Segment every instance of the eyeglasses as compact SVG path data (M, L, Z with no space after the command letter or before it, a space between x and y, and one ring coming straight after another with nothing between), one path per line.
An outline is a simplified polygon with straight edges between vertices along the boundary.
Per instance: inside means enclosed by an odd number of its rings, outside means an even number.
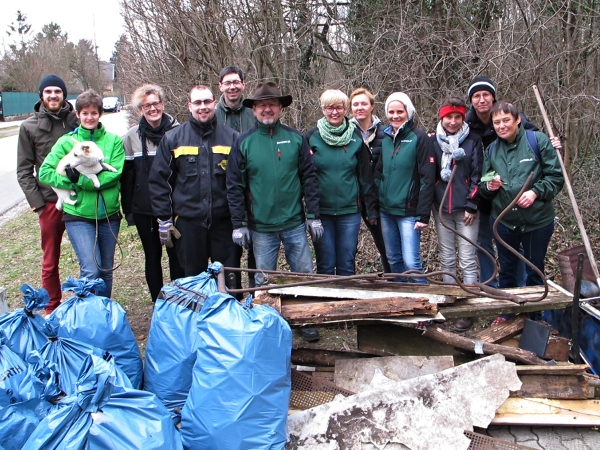
M212 104L216 100L212 99L207 99L203 100L196 100L190 103L192 104L192 105L197 107L200 106L204 105L208 106Z
M323 109L328 113L337 112L341 112L345 111L346 107L342 105L334 105L332 106L324 106Z
M154 102L152 103L147 103L142 105L142 109L145 111L148 111L152 109L152 108L159 109L161 108L162 102Z
M242 81L240 80L234 80L232 81L225 81L221 83L219 83L223 86L228 88L229 87L233 85L233 86L238 87L242 85Z

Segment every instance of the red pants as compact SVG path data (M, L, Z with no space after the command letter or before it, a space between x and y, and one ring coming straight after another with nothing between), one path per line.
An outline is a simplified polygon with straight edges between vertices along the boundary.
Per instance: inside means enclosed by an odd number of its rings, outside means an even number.
M57 210L54 203L46 203L46 207L44 208L39 216L39 223L41 234L41 245L43 253L42 268L42 286L49 292L50 301L46 309L46 314L50 313L59 306L62 298L61 285L59 270L60 248L63 234L65 230L65 226L62 220L63 215L62 211Z

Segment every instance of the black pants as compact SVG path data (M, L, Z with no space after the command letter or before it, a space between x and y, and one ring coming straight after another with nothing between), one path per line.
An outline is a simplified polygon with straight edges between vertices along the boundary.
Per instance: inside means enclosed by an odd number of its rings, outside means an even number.
M384 273L391 273L391 269L386 255L385 246L381 229L381 223L379 218L376 225L370 224L368 220L365 208L362 208L361 214L364 222L371 234L373 238L375 244L379 252Z
M226 267L232 267L239 268L242 248L234 243L232 239L232 226L230 217L214 221L208 229L201 225L198 221L188 218L178 217L174 226L181 232L181 237L175 244L180 261L184 269L185 276L195 276L207 270L209 258L212 262L220 262ZM241 288L241 274L236 271L236 288Z
M156 218L151 216L139 214L133 214L134 220L143 248L145 256L145 275L152 299L155 302L163 285L163 274L161 261L162 257L162 246L160 242L158 231L158 224ZM174 248L167 248L167 252L169 263L170 281L184 277L184 272Z

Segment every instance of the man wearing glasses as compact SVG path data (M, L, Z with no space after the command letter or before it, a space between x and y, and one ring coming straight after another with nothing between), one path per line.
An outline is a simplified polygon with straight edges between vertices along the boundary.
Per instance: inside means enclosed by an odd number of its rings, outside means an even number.
M218 122L215 114L216 102L210 88L199 84L190 90L188 106L190 113L189 121L168 132L160 143L150 174L150 193L154 214L158 219L160 240L166 246L174 245L186 276L195 276L207 269L209 259L220 262L226 267L240 267L241 248L231 241L232 223L227 202L226 185L226 173L229 153L238 132ZM236 274L237 287L240 287L240 275Z
M228 66L221 70L219 77L219 89L222 94L220 99L217 105L215 114L219 122L241 133L250 129L255 123L255 118L251 108L245 107L243 103L244 98L242 94L246 86L242 72L238 67L232 66Z
M313 161L308 144L299 131L282 124L280 120L284 108L292 103L292 95L282 95L276 83L268 82L257 85L252 98L243 100L246 107L251 107L257 120L256 125L237 139L232 150L227 176L228 198L234 228L231 239L240 246L253 245L257 269L276 270L279 248L283 242L286 260L293 272L313 273L312 257L306 234L307 228L316 242L323 235L323 228L319 219L319 201L318 184ZM257 273L255 277L256 285L267 284L263 273ZM317 330L313 330L309 340L318 340L319 336Z

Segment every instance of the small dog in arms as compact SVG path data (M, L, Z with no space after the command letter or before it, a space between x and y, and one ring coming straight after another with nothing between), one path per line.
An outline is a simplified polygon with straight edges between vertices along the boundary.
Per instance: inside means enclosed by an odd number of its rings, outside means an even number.
M103 162L104 155L101 149L93 141L86 141L80 142L73 138L75 144L72 150L61 159L56 169L57 173L63 176L67 176L66 169L68 167L76 169L83 175L91 179L95 187L99 188L101 184L96 175L103 170L118 172L113 166ZM62 189L53 188L59 198L55 207L59 210L63 210L63 202L74 206L78 200L72 199L70 198L76 195L75 191Z

